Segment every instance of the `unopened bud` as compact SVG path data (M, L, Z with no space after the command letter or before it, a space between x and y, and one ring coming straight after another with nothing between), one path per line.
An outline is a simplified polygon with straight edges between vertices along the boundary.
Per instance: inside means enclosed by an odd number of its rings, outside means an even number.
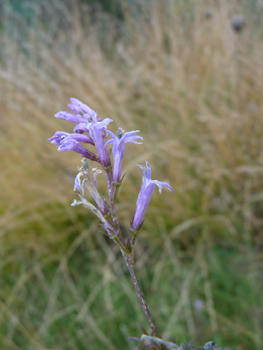
M85 171L85 172L89 172L89 167L88 162L86 158L82 158L83 167Z
M71 205L73 207L74 207L80 204L78 202L76 199L74 199Z

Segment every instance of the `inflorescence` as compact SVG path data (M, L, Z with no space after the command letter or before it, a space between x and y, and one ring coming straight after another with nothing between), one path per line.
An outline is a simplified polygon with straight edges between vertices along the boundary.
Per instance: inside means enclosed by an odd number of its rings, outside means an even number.
M142 186L138 196L135 212L131 222L130 233L127 240L122 237L115 207L115 200L124 176L122 173L122 163L125 153L125 144L128 142L139 144L144 139L137 135L138 130L125 133L120 127L115 135L112 131L106 129L108 124L114 120L109 118L101 119L96 112L76 98L70 98L71 103L68 106L72 113L65 111L58 112L55 117L73 122L75 126L72 133L67 133L62 131L58 131L48 140L57 145L60 152L73 151L82 155L83 166L80 168L75 180L74 188L75 192L80 196L80 201L75 200L72 204L74 206L81 204L95 213L100 220L108 236L116 242L124 252L130 251L135 241L135 237L143 224L144 216L155 186L157 184L160 194L163 187L167 187L172 192L172 187L167 183L151 179L151 168L147 161L146 166L138 165L143 171ZM97 177L102 171L96 168L92 168L93 178L91 177L87 160L96 162L101 166L106 176L109 197L108 200L99 194L98 187ZM88 189L95 203L86 200L84 196L84 188ZM109 145L112 145L111 151L107 149ZM110 155L112 152L113 166Z

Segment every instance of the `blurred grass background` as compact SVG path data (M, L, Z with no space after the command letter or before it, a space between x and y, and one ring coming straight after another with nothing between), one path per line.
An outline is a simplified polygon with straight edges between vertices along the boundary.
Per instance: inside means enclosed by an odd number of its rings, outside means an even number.
M139 324L147 325L130 279L117 248L99 232L98 220L82 207L72 208L70 204L75 197L72 184L82 157L70 152L60 153L46 141L57 130L72 131L73 125L52 117L57 111L65 110L70 97L76 97L96 110L100 116L115 119L110 128L115 132L120 125L126 131L139 129L144 139L143 145L127 145L123 171L127 174L119 194L118 210L124 233L128 228L141 184L141 171L135 165L150 161L153 178L169 182L175 192L154 193L136 248L136 267L151 311L161 332L167 340L173 335L178 343L193 339L196 346L212 339L220 346L239 349L262 349L263 315L262 281L263 277L263 143L262 138L263 114L263 7L260 1L171 0L89 1L5 1L1 2L0 57L1 164L0 183L1 188L0 205L0 349L95 349L134 349L136 345L128 336L140 336ZM231 27L231 17L241 14L245 20L245 27L238 32ZM106 193L102 176L99 183L102 192Z

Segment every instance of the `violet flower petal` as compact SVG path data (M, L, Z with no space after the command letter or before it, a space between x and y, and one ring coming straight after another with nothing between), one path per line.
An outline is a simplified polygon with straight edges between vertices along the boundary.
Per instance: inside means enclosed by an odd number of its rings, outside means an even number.
M74 191L81 190L81 191L83 190L82 187L80 178L83 174L84 173L80 173L75 177L74 186Z
M104 133L106 129L108 124L114 120L107 118L105 118L105 119L99 122L98 122L94 119L92 123L88 124L89 132L90 136L92 139L98 152L102 165L106 166L106 167L110 166L110 161L109 154L105 147L105 138L103 135L103 131Z
M88 125L88 123L79 123L74 127L73 131L76 133L80 133L89 132Z
M59 145L61 144L62 140L66 138L66 137L70 134L62 131L57 131L52 137L48 139L52 144Z
M112 133L111 131L107 130L105 131L112 136L112 139L107 141L104 146L106 146L112 143L113 145L112 152L114 161L113 176L113 181L115 182L119 182L121 178L121 172L122 162L125 152L125 143L127 142L131 142L136 144L140 144L140 142L135 141L138 140L142 140L144 139L140 136L136 135L136 133L140 131L138 130L125 133L121 138L120 138Z
M79 100L75 98L70 98L71 104L67 106L73 111L74 108L74 112L76 111L80 112L84 114L92 115L92 112L94 112L90 107L83 103Z
M74 151L91 160L93 160L99 162L100 162L99 158L93 153L87 150L82 146L81 146L79 142L74 139L70 138L67 138L63 140L58 148L58 151L62 152L69 151Z
M92 117L92 119L97 121L101 121L101 120L95 111L93 110L88 106L77 99L75 98L70 98L71 104L68 105L68 108L72 111L76 113L80 113L84 115L82 116L87 118L87 120Z
M143 171L142 186L137 199L136 208L132 224L132 229L136 231L137 230L139 229L143 222L145 212L149 203L151 197L154 190L156 184L159 188L159 193L163 192L162 191L163 186L166 187L172 192L172 188L169 184L165 182L161 182L157 180L151 180L151 171L150 166L148 162L146 162L147 169L143 166L138 165L141 167Z
M94 143L92 139L86 135L84 134L80 134L76 133L74 134L70 134L66 137L69 141L69 139L73 139L79 142L89 143L94 145Z
M70 113L66 111L61 111L57 113L56 112L55 117L60 119L64 119L71 122L78 123L80 122L85 123L87 122L87 119L82 117L81 115L75 115Z
M56 145L60 145L63 141L64 143L66 138L68 140L72 139L77 140L75 141L89 143L94 145L93 140L92 142L91 138L84 134L80 134L76 133L74 134L70 134L65 132L59 131L57 131L54 135L54 136L48 139L52 143Z

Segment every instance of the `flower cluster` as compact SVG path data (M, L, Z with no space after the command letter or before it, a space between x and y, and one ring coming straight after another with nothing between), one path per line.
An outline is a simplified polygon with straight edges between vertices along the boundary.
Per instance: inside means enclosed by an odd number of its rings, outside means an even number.
M81 204L94 212L99 218L109 237L115 240L124 252L129 249L144 220L144 215L156 184L159 188L160 194L164 185L172 192L172 188L166 183L151 179L151 172L150 165L146 162L147 169L143 166L139 165L143 171L143 181L141 189L138 196L136 208L132 221L130 230L131 232L130 239L125 241L121 234L117 217L115 206L115 198L123 177L122 172L122 163L125 153L125 144L128 142L139 144L143 138L137 135L138 130L125 133L120 127L116 134L107 129L108 124L114 120L108 118L100 119L97 113L88 106L75 98L70 98L71 103L68 106L72 113L65 111L58 112L55 117L76 123L72 134L61 131L57 131L49 140L53 144L57 145L60 152L73 151L80 154L84 157L82 166L75 180L74 190L80 196L80 201L73 201L73 206ZM104 197L100 195L97 186L97 175L102 172L96 168L93 169L94 176L92 181L89 171L88 160L94 161L100 164L106 176L109 196L109 203ZM93 204L86 200L84 196L84 188L88 189L95 203ZM110 152L107 147L112 144L113 168L111 161Z

